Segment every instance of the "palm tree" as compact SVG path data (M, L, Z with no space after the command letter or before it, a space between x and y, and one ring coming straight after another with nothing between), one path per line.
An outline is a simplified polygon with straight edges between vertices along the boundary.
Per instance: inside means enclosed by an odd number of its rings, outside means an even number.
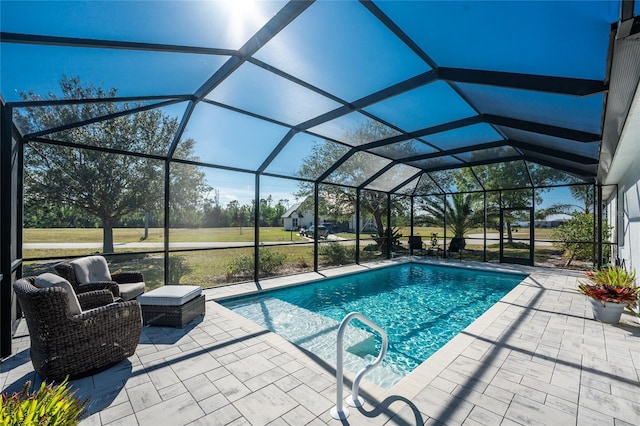
M423 199L423 207L427 214L434 223L444 225L445 212L446 210L446 225L453 230L454 234L449 246L449 251L456 252L464 248L466 244L464 236L469 230L482 223L483 219L481 204L482 193L457 193L446 197L444 200L435 197L431 197Z

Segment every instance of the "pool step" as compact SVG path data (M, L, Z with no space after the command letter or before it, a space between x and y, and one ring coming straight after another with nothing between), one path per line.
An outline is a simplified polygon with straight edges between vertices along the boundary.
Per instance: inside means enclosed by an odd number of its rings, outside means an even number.
M284 337L288 340L310 350L318 355L333 352L335 359L337 331L340 323L332 319L277 299L269 299L259 303L259 309L255 306L247 306L239 308L234 308L234 311ZM371 355L375 350L375 337L372 333L352 326L348 326L344 338L344 346L347 351L354 346L358 348L358 353L367 353L367 348L371 348Z
M292 342L308 350L321 358L334 364L336 363L336 345L339 322L335 320L278 299L268 299L256 304L232 308L235 312L272 331ZM375 334L348 324L344 336L344 367L348 370L355 373L370 363L378 354L375 343ZM394 383L402 377L384 368L376 368L365 376L366 380L373 376L380 376L383 381Z

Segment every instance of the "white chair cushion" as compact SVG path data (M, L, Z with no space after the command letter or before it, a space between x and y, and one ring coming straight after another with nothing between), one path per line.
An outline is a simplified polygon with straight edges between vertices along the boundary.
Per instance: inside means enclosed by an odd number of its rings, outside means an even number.
M34 287L41 288L59 287L65 289L67 293L69 308L71 314L76 315L82 312L80 305L74 290L70 283L65 279L57 275L50 273L45 273L36 277L34 281Z
M187 285L166 285L136 297L139 305L152 305L156 306L160 305L165 306L180 306L201 295L203 289L199 286Z
M108 281L112 281L111 275L106 260L103 256L89 256L73 260L69 264L73 267L77 283L80 285L96 282Z

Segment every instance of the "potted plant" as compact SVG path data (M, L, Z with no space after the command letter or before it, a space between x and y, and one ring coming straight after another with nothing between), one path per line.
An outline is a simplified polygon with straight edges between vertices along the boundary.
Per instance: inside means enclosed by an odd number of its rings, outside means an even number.
M615 324L619 322L621 315L625 308L635 314L633 307L637 304L640 293L640 287L635 285L636 275L635 271L628 272L623 268L618 266L587 272L587 280L580 281L578 291L583 294L589 297L593 311L594 318L602 322Z

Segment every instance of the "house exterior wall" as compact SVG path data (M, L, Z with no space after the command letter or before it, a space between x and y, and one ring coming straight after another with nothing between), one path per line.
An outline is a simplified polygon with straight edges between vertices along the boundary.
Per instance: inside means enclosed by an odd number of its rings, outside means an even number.
M286 217L284 218L283 229L286 231L296 231L300 228L299 221L300 223L299 218L294 214L290 217Z
M312 211L308 209L302 212L293 212L289 217L285 217L283 223L283 229L286 231L296 231L303 227L308 228L314 224L313 218L314 218ZM324 216L319 216L318 221L321 225L325 220Z
M617 260L623 262L627 270L635 270L640 274L640 152L638 148L640 144L640 85L638 85L621 133L614 157L611 163L604 183L617 185L616 195L608 199L609 206L608 211L611 222L615 224L615 233L618 245Z
M631 167L627 169L626 173L618 184L617 203L617 229L619 245L618 255L620 259L624 261L628 270L636 269L640 274L640 231L640 167Z

